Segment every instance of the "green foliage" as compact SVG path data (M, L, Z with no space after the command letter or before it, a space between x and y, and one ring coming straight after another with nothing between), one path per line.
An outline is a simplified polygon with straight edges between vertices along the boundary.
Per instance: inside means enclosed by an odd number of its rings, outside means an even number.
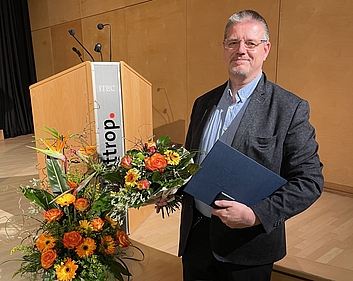
M20 189L26 198L35 203L45 210L48 210L55 207L57 204L52 202L54 198L52 194L43 189L38 189L27 186L25 187L21 186Z

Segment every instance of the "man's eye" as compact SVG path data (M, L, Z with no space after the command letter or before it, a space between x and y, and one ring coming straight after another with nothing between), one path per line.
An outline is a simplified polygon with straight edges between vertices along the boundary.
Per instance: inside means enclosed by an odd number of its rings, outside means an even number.
M255 47L256 45L256 43L251 41L247 41L246 40L245 45L251 47Z
M227 44L230 46L235 46L239 44L239 42L237 41L231 41Z

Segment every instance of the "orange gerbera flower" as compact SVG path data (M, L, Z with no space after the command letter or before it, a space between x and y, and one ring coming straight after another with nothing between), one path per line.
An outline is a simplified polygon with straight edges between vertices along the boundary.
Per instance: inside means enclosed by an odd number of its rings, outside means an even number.
M82 258L86 256L91 256L96 248L96 244L94 240L94 239L87 237L89 238L84 238L81 244L76 247L76 250L75 250L79 257Z
M75 260L74 262L71 258L67 258L67 260L59 266L56 269L56 275L59 281L69 281L71 280L75 277L76 273L77 268L78 270L78 265L75 264Z
M100 251L106 254L110 255L114 254L115 250L115 244L114 239L110 236L104 236L106 237L102 237L101 240Z
M61 206L62 207L67 206L75 202L76 198L75 196L69 193L68 193L66 194L65 194L56 199L55 202Z
M47 233L44 233L39 236L37 242L36 240L36 245L38 249L38 250L43 251L54 248L56 244L56 240L58 240L52 236L51 235Z

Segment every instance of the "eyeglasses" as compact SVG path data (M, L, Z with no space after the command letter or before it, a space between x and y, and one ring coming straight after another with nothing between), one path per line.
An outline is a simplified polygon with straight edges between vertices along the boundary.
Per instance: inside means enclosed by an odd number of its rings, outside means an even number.
M241 40L242 42L243 40L245 48L249 50L253 49L260 45L262 43L266 43L267 41L266 39L262 39L259 43L255 43L254 41L249 40L225 39L224 42L224 48L228 50L231 50L239 48Z

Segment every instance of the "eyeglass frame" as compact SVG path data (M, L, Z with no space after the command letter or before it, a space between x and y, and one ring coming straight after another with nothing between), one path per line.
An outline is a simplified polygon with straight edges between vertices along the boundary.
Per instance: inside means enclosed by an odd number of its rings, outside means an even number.
M259 43L254 43L255 44L250 46L252 47L247 46L247 42L253 43L254 42L252 40L248 40L240 39L242 40L234 39L224 39L223 43L226 50L233 50L239 48L241 40L242 42L243 40L245 49L249 50L253 50L254 49L258 46L263 43L267 43L269 41L266 39L261 39ZM233 48L229 48L226 42L228 41L232 41L237 45Z

